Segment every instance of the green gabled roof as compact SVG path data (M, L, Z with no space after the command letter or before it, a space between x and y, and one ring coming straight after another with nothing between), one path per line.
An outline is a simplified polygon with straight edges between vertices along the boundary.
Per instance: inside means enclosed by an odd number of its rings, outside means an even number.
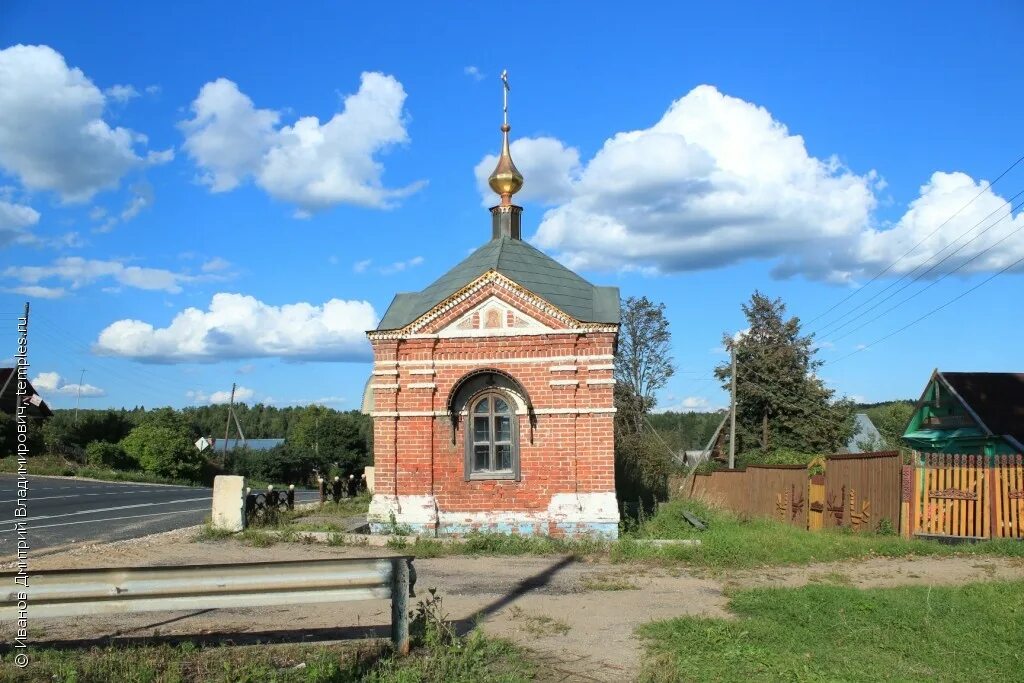
M409 324L458 291L489 271L494 270L581 322L619 324L619 288L595 286L534 247L521 240L508 237L499 237L482 246L444 275L419 293L401 293L396 295L377 328L381 330L399 329Z

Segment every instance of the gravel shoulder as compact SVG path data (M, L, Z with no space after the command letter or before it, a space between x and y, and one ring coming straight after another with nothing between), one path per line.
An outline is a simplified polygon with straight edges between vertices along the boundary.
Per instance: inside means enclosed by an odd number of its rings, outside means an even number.
M868 560L724 573L712 577L687 571L556 557L453 557L416 560L418 596L433 586L443 598L444 611L464 630L479 624L486 632L512 639L533 651L544 665L570 681L620 681L633 679L643 647L633 633L640 624L690 614L727 618L728 589L768 586L791 587L823 582L863 587L954 584L988 580L1024 579L1024 563L1021 559L964 557ZM253 642L278 636L288 630L300 638L327 639L386 634L391 611L387 600L278 608L137 614L74 620L32 620L30 632L35 643L110 637L199 635L218 642ZM232 540L195 542L197 527L130 540L82 546L30 559L31 569L190 564L394 555L386 548L282 544L257 549ZM9 624L0 629L9 637Z

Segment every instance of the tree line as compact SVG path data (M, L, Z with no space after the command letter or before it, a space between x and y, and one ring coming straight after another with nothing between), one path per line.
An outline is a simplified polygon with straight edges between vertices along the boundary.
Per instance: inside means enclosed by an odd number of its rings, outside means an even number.
M261 481L283 483L311 483L317 472L327 476L355 474L372 461L372 421L358 411L338 411L323 406L283 407L239 404L234 409L246 438L285 438L284 444L262 451L242 447L224 454L219 447L228 417L228 406L220 405L179 408L84 410L58 409L50 419L30 425L30 452L34 454L58 454L97 467L124 470L140 470L156 476L209 483L217 473L239 474ZM0 455L12 455L14 445L13 420L7 418L0 426ZM218 439L215 448L200 452L194 443L202 436ZM232 422L231 438L236 436Z

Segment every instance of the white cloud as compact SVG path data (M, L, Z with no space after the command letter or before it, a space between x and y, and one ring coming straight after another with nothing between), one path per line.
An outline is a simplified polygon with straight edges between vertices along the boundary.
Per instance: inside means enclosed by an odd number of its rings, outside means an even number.
M809 155L802 136L793 134L766 110L704 84L673 103L653 127L614 134L590 160L581 165L576 150L552 138L526 138L513 141L513 157L526 178L520 199L555 205L544 213L534 242L556 252L572 267L672 272L719 267L754 258L776 261L775 276L784 277L800 274L813 279L848 282L874 273L892 262L937 227L978 192L982 196L892 272L904 273L938 254L949 242L994 211L1007 216L1003 223L956 254L935 275L965 263L964 272L992 271L1024 256L1024 230L980 257L979 253L1024 223L1024 217L1010 217L1001 197L963 173L935 173L895 225L879 225L875 213L878 193L885 185L874 170L859 175L844 167L835 156L821 159ZM486 203L494 201L485 181L497 160L492 154L474 169Z
M202 264L201 267L202 272L206 273L219 272L230 268L231 263L222 257L213 257Z
M191 106L193 118L179 124L186 137L183 147L202 170L201 181L216 193L234 189L249 175L257 171L272 142L280 115L276 111L256 109L251 99L241 93L234 82L221 78L203 85Z
M106 395L105 390L87 383L80 384L74 383L68 384L57 372L42 372L31 380L34 388L43 395L79 396L83 398L92 397L101 397Z
M113 127L102 118L107 98L80 69L68 67L62 55L47 46L16 45L0 51L0 149L0 167L19 178L24 187L33 190L50 190L58 193L66 201L85 201L102 189L115 187L125 174L147 164L166 160L167 154L142 157L137 150L148 142L145 136L123 127Z
M483 80L485 76L484 75L477 66L470 65L463 68L463 73L477 81Z
M379 268L378 272L383 275L389 275L401 272L413 267L420 265L424 262L424 258L421 256L417 256L405 261L394 262L388 265Z
M381 151L409 140L402 111L407 93L394 77L379 73L364 72L358 92L345 98L343 109L323 124L314 116L301 117L291 125L279 126L280 112L259 108L230 80L222 78L204 85L192 105L193 117L179 124L185 136L184 147L201 171L200 179L215 192L231 190L250 178L273 197L295 204L299 217L343 203L383 208L421 188L423 182L396 189L387 188L382 184L383 166L375 157Z
M61 298L66 294L66 290L62 287L49 287L34 285L27 285L6 289L5 291L22 295L34 298L52 299Z
M920 190L919 195L896 223L883 229L869 228L862 231L847 251L836 251L824 265L830 277L837 280L851 280L866 274L874 274L900 258L920 242L925 242L900 261L890 272L921 274L943 259L942 265L929 272L927 277L937 277L959 267L961 273L993 272L1001 269L1024 257L1024 214L1011 215L1011 206L983 181L976 181L965 173L936 172ZM785 262L781 268L783 276L792 273L794 264Z
M369 302L332 299L319 307L305 302L278 306L266 304L250 296L232 293L219 293L214 295L207 311L189 308L177 314L167 327L157 328L146 322L128 319L115 322L101 332L93 350L98 354L131 358L145 362L164 363L187 362L214 362L226 359L276 357L288 360L318 360L363 361L369 358L369 346L364 333L377 325L377 315Z
M135 184L132 188L132 196L120 214L120 220L126 222L136 217L142 210L151 206L154 200L154 195L152 186L148 183L143 182Z
M40 216L39 212L27 205L9 202L0 199L0 248L16 243L30 241L34 239L28 230L38 223Z
M671 412L710 412L718 409L717 407L713 407L707 398L696 396L689 396L677 401L672 395L667 398L673 402L669 405L656 407L656 412L660 413Z
M134 86L130 85L116 84L104 90L104 94L111 99L122 104L140 96L140 94Z
M353 266L353 272L358 273L362 273L366 271L372 264L372 259L367 259L356 262Z
M186 396L196 402L214 404L223 404L231 402L231 390L223 390L207 394L201 391L192 391L186 392ZM235 388L234 399L236 403L248 401L255 396L254 390L241 386Z
M50 266L13 266L6 269L3 275L15 278L27 285L37 285L42 282L52 280L62 281L74 290L101 280L109 279L121 285L144 290L157 290L175 293L182 291L182 284L197 281L201 279L210 280L212 276L197 276L160 269L126 265L122 262L114 260L97 260L78 257L63 257L55 260Z

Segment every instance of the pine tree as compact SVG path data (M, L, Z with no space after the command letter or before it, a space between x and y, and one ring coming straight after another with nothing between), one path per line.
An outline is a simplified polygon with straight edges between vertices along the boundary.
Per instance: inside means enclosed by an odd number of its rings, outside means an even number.
M780 298L770 299L756 290L749 301L742 308L750 329L734 337L725 333L723 342L727 350L736 349L737 371L737 452L794 450L806 453L835 452L853 433L853 403L847 400L834 400L834 393L816 374L824 362L817 359L812 335L802 335L799 317L786 318L786 306ZM727 390L731 380L731 367L728 361L716 367L715 374Z

